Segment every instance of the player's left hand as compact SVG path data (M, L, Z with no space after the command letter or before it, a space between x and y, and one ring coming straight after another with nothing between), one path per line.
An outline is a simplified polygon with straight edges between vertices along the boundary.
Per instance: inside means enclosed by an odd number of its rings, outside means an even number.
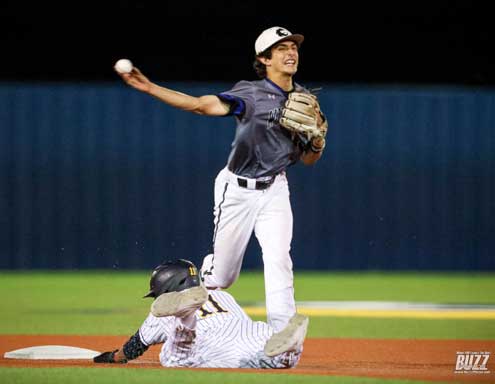
M291 92L282 111L280 121L280 125L292 132L302 134L309 140L316 138L324 138L326 134L328 125L322 113L321 113L318 101L315 95L309 93L297 92Z
M318 136L319 137L314 137L311 141L310 148L314 153L322 152L325 147L326 143L326 141L324 137Z

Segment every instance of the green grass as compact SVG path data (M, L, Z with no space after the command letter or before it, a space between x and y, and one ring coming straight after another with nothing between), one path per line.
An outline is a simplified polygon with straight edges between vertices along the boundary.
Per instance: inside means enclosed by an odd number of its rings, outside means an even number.
M125 335L132 334L140 325L149 309L150 299L141 299L148 289L149 272L106 271L102 272L0 272L0 296L2 300L2 316L0 320L0 334L94 334ZM495 274L425 273L297 273L295 283L297 300L376 300L445 303L495 303ZM469 339L495 339L495 320L445 320L312 317L308 337L436 338ZM263 281L261 273L245 271L229 291L241 302L250 303L264 300ZM257 316L255 320L265 320Z
M377 338L384 339L397 338L404 339L408 338L423 339L457 339L490 340L495 339L495 320L464 320L414 319L376 318L343 318L321 317L311 317L308 333L309 337L342 337L365 338Z
M439 273L413 272L399 273L368 272L340 273L309 272L296 274L295 279L296 300L348 300L365 301L369 300L390 301L427 302L434 303L481 303L495 304L495 273ZM243 284L254 290L260 275L251 273L243 276ZM247 290L243 287L239 287L239 292L232 290L234 295L240 295L239 300L243 300L241 295Z
M283 374L238 373L212 372L183 370L110 368L73 368L0 368L0 376L3 382L11 384L29 384L33 383L44 384L60 383L69 384L91 383L102 384L124 383L133 384L177 383L186 384L209 383L236 384L251 384L255 383L272 384L286 383L317 384L378 384L382 383L391 384L431 384L431 382L421 381L367 378L359 377L313 376Z
M149 273L116 271L92 272L4 272L0 273L0 293L3 314L0 318L0 334L63 334L132 335L141 324L148 312L151 301L142 297L148 290ZM314 273L297 273L295 280L296 299L300 301L323 300L373 300L442 303L460 303L495 304L495 274L427 273ZM8 383L99 383L142 384L162 382L183 383L213 382L243 384L297 383L362 384L398 384L429 383L422 381L352 377L292 375L284 373L277 374L233 373L186 370L121 368L0 368L1 381ZM308 337L413 338L452 339L495 339L495 321L368 318L311 317ZM243 304L264 301L263 276L257 272L243 272L240 279L229 291ZM265 320L256 316L255 320Z

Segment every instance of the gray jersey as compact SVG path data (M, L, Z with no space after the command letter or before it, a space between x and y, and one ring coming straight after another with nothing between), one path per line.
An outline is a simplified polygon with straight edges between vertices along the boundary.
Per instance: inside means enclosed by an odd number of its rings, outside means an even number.
M293 139L288 131L279 125L280 113L289 94L267 78L259 81L239 81L231 90L218 94L219 98L230 103L231 107L230 114L237 116L237 126L235 138L232 144L232 149L228 161L228 169L235 174L249 178L257 178L275 175L283 171L290 165L298 161L302 153L304 147L307 143L299 137ZM295 91L306 91L302 86L295 84Z

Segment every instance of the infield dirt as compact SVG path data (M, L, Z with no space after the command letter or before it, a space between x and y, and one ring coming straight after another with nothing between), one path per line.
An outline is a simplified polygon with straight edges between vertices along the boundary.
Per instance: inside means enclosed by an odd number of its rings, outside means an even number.
M216 371L236 371L248 373L259 372L274 374L283 373L311 375L350 376L426 380L433 381L482 383L495 383L495 341L469 340L424 340L370 339L350 339L336 338L316 339L305 340L303 356L297 368L286 370L216 369ZM65 345L104 351L119 348L128 338L124 336L78 336L56 335L0 335L0 367L68 367L72 366L85 367L121 367L151 369L166 369L160 366L158 358L160 346L153 346L142 356L126 365L95 365L92 361L76 360L28 360L4 359L4 353L12 350L41 345ZM455 373L456 353L465 351L485 351L492 352L487 366L489 373Z

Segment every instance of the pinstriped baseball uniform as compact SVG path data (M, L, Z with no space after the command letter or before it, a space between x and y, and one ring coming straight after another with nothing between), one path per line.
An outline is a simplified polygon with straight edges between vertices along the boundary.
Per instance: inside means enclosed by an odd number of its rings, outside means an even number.
M252 321L229 293L217 290L210 290L208 301L195 313L196 325L193 330L183 325L180 318L171 316L165 317L156 317L150 314L139 329L139 336L144 345L148 345L163 343L160 355L160 361L163 366L170 367L242 368L289 368L295 366L298 362L302 351L289 352L273 357L268 357L262 352L266 342L273 333L273 328L264 322Z

